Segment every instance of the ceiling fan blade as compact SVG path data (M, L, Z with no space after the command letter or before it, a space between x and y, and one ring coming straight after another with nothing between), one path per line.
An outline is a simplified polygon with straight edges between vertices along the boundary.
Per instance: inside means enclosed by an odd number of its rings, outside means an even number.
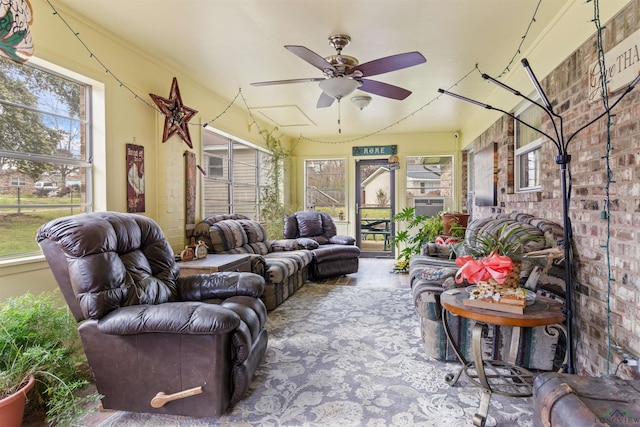
M335 99L335 98L327 94L323 91L322 91L317 103L316 108L326 108L332 105Z
M253 86L265 86L270 85L287 84L296 83L311 82L315 82L325 80L325 77L318 77L314 78L308 78L292 79L282 80L270 81L256 82L250 84Z
M426 60L422 54L418 52L409 52L390 56L367 62L353 67L350 71L350 75L355 71L360 71L363 77L367 77L381 74L417 65L426 62Z
M412 92L403 88L389 84L377 81L365 79L358 80L363 84L357 88L362 91L385 97L394 99L398 100L402 100L408 97Z
M330 63L322 57L309 49L303 46L291 45L285 45L286 50L287 49L302 59L324 72L324 70L328 69L337 72L336 68Z

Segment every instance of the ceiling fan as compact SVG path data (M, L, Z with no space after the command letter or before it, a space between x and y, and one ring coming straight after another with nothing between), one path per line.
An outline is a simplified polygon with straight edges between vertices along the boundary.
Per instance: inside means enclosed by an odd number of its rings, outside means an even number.
M409 90L396 86L378 81L368 79L368 77L406 68L426 62L424 56L418 52L409 52L381 58L361 64L356 58L342 54L342 49L350 43L351 39L348 35L338 34L329 36L328 41L336 50L336 54L324 58L304 46L286 45L285 48L323 72L325 77L318 77L269 81L251 83L252 86L261 86L318 81L322 92L317 104L317 108L325 108L331 106L335 99L340 100L357 89L373 94L402 101L411 94Z

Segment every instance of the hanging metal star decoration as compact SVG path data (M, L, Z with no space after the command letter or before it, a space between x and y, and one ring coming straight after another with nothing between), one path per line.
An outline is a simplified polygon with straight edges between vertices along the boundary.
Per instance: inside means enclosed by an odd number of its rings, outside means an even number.
M198 111L183 105L178 85L177 78L174 77L171 88L170 94L168 99L154 94L149 94L154 102L165 116L165 122L162 143L166 142L170 137L177 133L191 149L193 147L188 127L188 122Z

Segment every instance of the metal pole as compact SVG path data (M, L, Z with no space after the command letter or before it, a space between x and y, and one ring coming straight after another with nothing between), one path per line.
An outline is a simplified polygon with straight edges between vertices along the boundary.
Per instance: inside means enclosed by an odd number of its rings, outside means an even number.
M569 215L569 206L567 190L567 166L570 162L571 156L565 153L560 152L555 159L556 163L560 165L561 169L561 188L563 221L563 240L562 244L564 251L565 301L565 312L567 330L566 335L566 359L567 361L566 372L570 374L575 374L573 360L573 340L572 325L573 321L572 304L573 296L572 275L573 277L571 254L572 247L571 238L571 221Z

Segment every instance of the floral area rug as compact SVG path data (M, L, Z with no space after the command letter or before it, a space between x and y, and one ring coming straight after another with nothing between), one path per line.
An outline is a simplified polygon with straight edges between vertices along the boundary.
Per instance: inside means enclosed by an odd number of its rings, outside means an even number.
M458 372L458 364L438 362L425 356L421 346L418 322L409 289L334 286L306 284L284 303L269 313L267 325L269 340L266 357L256 373L248 396L220 419L209 419L116 412L98 427L167 426L185 427L206 426L373 426L461 426L473 426L472 418L479 404L481 390L463 376L455 387L450 387L444 380L445 374ZM532 426L532 398L511 398L493 394L486 426Z

